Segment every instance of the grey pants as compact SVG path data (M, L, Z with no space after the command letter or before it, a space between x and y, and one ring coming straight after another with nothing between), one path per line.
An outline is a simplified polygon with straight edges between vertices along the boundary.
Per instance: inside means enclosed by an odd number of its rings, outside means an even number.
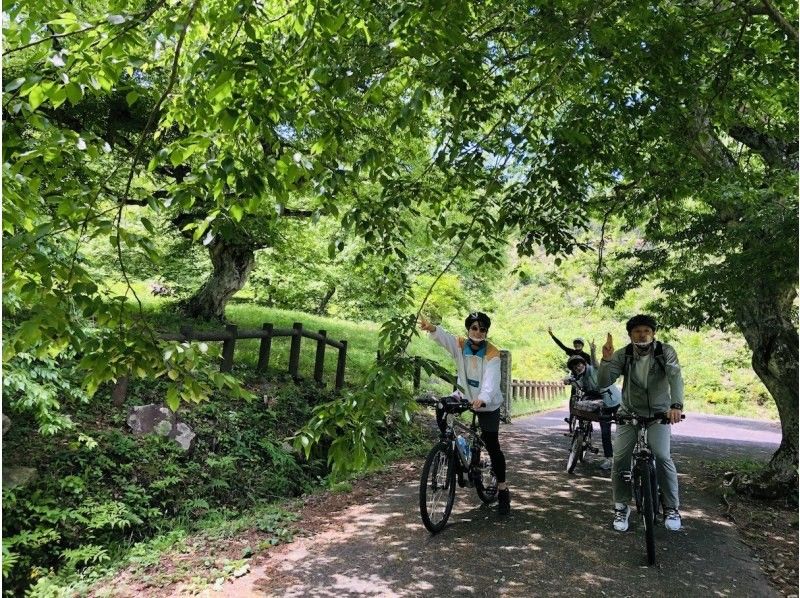
M679 508L679 497L677 471L670 454L671 426L653 422L648 428L648 443L655 457L657 477L659 485L664 497L665 507L670 508ZM626 504L631 500L631 485L623 479L621 472L630 471L632 453L637 437L637 428L631 425L622 425L617 427L617 433L613 441L612 490L614 502Z

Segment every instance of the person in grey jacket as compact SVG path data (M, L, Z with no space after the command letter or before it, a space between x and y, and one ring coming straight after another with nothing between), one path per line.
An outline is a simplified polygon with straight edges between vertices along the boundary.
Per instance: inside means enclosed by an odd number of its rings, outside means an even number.
M650 315L633 316L625 326L632 343L614 352L612 336L608 334L606 343L602 348L602 358L598 370L598 384L603 387L612 384L620 375L624 376L621 409L622 413L651 417L658 413L665 413L671 425L680 422L683 409L684 385L676 351L673 347L655 340L656 322ZM655 456L657 477L665 502L665 528L675 532L681 528L677 471L670 453L671 426L654 423L648 429L648 442ZM624 480L622 472L630 470L632 452L637 436L636 427L622 424L618 429L613 445L612 486L615 514L613 526L616 531L627 531L630 512L628 504L631 498L630 485Z

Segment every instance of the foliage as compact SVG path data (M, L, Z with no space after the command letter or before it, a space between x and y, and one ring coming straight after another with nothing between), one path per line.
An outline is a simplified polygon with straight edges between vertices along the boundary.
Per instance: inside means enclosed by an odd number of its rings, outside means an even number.
M271 395L269 410L261 402L221 400L200 404L182 416L198 435L193 453L185 455L175 443L155 434L136 438L117 430L125 422L122 414L108 414L106 409L95 407L82 412L76 424L92 436L93 444L73 441L60 434L55 442L33 435L34 419L18 417L4 439L6 464L21 462L38 467L38 479L24 486L4 490L3 507L4 587L15 593L53 570L63 574L119 557L132 542L144 540L156 533L183 525L189 527L221 510L250 508L264 500L294 495L308 488L323 470L313 462L301 465L282 442L283 434L307 421L317 391L289 386ZM153 391L163 394L165 385Z

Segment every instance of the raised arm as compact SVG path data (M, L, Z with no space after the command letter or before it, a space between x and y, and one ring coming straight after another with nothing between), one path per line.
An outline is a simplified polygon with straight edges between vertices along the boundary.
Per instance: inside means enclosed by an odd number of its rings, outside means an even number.
M574 349L572 349L566 346L556 337L554 335L551 328L548 326L548 333L554 342L564 351L569 355L571 355L574 353Z
M447 331L441 326L434 326L432 331L429 331L429 336L435 341L442 346L455 358L457 358L461 351L457 337L456 337Z
M614 351L612 335L608 333L606 344L602 347L603 357L598 368L597 377L597 385L601 388L611 385L622 374L624 366L624 351Z

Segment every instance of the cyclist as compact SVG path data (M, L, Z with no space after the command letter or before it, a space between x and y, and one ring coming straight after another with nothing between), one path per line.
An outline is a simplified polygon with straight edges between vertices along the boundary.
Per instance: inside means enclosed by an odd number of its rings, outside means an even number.
M424 318L420 318L420 328L428 332L430 337L450 352L456 362L458 374L458 384L465 392L455 391L455 395L469 400L478 417L483 442L487 449L498 484L498 512L503 515L510 513L510 495L506 482L506 462L499 441L500 408L504 402L500 387L500 354L498 349L486 340L491 323L489 316L482 312L472 312L465 319L467 337L456 337L440 326L433 325Z
M598 382L602 387L613 383L620 375L624 376L621 412L649 417L663 411L671 424L680 423L683 406L683 379L675 348L653 339L658 326L653 316L638 314L627 321L626 327L631 343L615 352L611 333L602 349L602 360L598 370ZM648 442L655 456L658 482L663 494L665 513L665 527L672 532L681 529L677 470L670 454L671 428L657 423L648 429ZM632 452L637 436L636 428L631 425L619 425L613 445L612 486L615 514L613 524L614 529L621 532L628 530L630 487L621 473L630 470Z
M607 389L598 388L596 370L580 355L572 355L567 361L567 366L572 375L564 380L565 384L575 383L585 394L603 400L603 408L608 411L620 403L616 398L617 388L613 385ZM611 421L600 420L600 424L604 458L600 465L601 470L611 470L613 452L611 436Z
M576 338L572 341L573 345L572 349L564 345L552 332L552 327L548 326L548 332L553 341L569 356L578 355L582 356L587 364L595 366L597 365L595 354L595 345L593 341L590 344L592 355L587 354L583 349L585 343L583 338Z

